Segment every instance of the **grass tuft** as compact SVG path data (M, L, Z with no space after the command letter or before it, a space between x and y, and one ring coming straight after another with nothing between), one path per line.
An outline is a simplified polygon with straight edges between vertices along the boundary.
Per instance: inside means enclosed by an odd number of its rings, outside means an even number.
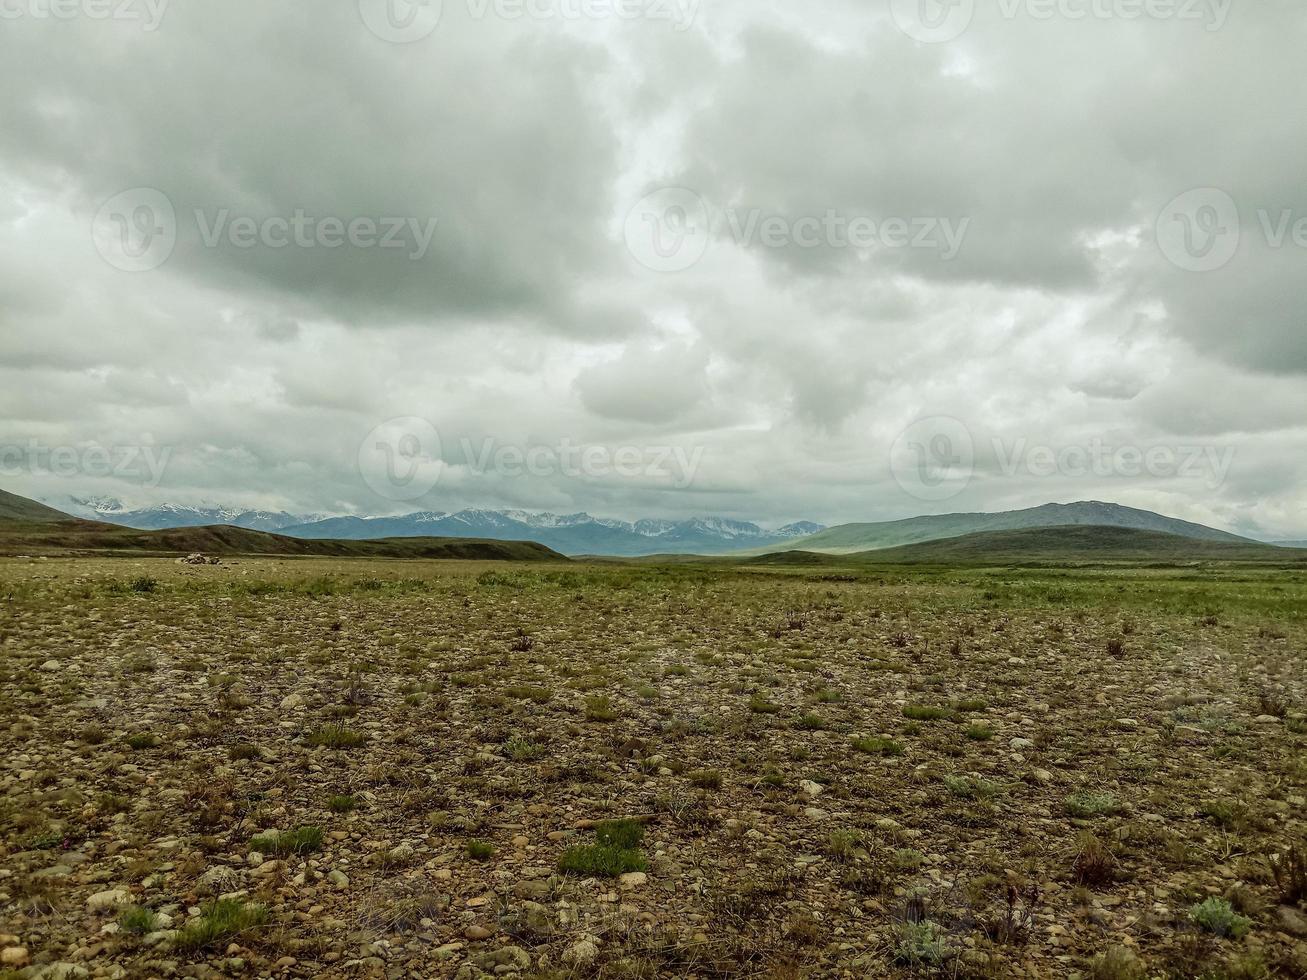
M213 946L222 941L231 939L266 925L269 919L268 910L262 905L248 904L239 899L221 899L203 906L199 918L189 923L181 930L175 944L179 949L195 951Z
M305 826L290 831L272 832L254 837L250 841L251 850L264 854L270 854L279 856L302 855L320 850L323 839L323 830L315 826Z

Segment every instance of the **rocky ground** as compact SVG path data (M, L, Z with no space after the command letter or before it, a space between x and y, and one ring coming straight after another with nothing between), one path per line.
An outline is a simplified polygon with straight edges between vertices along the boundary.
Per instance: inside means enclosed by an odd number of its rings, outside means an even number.
M0 977L895 977L1301 977L1307 974L1307 800L1306 581L1294 572L781 571L726 569L245 560L195 566L155 560L0 560Z

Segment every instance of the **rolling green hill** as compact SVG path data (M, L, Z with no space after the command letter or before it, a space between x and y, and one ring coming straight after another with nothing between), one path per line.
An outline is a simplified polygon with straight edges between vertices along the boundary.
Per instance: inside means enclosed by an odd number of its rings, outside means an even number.
M38 522L65 521L70 519L68 515L32 500L4 491L0 489L0 521L17 521Z
M245 555L280 556L368 557L505 561L567 561L565 557L538 543L457 538L412 538L363 541L306 540L230 526L192 527L158 531L142 531L115 525L76 519L33 501L0 490L0 555L47 553L115 553L143 555L183 555L195 553L218 556Z
M1173 534L1127 528L1095 526L1062 526L978 533L890 548L841 555L783 552L749 561L755 563L794 565L917 564L959 565L1074 564L1115 563L1146 564L1177 564L1206 561L1280 562L1307 566L1307 552L1251 542L1202 540Z
M978 513L925 516L890 522L845 524L807 537L796 539L780 550L841 554L851 554L874 549L884 549L978 533L1062 526L1105 526L1150 531L1200 540L1256 544L1247 539L1208 527L1121 505L1091 501L1063 505L1049 504L1029 509L996 513Z

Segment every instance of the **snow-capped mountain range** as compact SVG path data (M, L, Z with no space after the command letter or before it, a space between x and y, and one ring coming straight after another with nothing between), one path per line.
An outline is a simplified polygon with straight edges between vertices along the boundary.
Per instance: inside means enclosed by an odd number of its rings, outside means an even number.
M146 530L217 525L229 525L255 530L275 532L291 526L322 519L323 515L296 515L284 512L261 511L222 506L192 506L167 503L144 509L132 509L115 497L73 498L44 501L74 516Z
M231 507L166 504L135 510L112 498L72 498L46 502L76 516L147 530L225 524L309 539L371 540L400 537L452 537L535 541L568 555L590 554L636 556L666 553L719 554L783 543L824 530L822 525L804 521L766 530L757 524L718 517L707 517L680 521L645 519L632 522L594 517L584 513L561 515L514 510L467 509L456 513L419 512L399 517L333 517L247 510Z

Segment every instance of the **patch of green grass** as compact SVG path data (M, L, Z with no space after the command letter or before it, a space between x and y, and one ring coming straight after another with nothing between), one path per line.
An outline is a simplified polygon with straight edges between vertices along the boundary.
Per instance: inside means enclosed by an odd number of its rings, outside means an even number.
M466 854L470 859L478 861L486 861L492 858L495 853L495 849L493 845L484 841L474 840L468 842L466 846Z
M529 685L514 685L503 690L507 696L520 700L527 700L539 704L544 704L551 700L553 696L552 692L545 688Z
M336 813L347 813L356 809L357 803L356 799L351 795L334 795L328 798L327 806L330 811Z
M826 842L825 853L833 860L839 863L848 863L853 861L863 844L863 836L856 830L836 830L829 835Z
M146 908L134 904L123 909L119 916L118 923L122 931L139 935L143 935L156 931L158 922L157 914Z
M228 753L229 757L232 761L249 760L255 759L259 757L260 753L258 746L250 743L238 743L229 748Z
M892 862L895 868L906 871L918 870L925 864L925 854L915 849L906 848L895 851Z
M365 736L340 724L327 724L311 732L305 736L305 744L314 747L325 747L335 749L342 749L355 748L363 745L366 740Z
M1246 809L1242 804L1226 800L1210 800L1202 803L1199 808L1201 813L1219 827L1226 829L1235 829L1245 822L1247 814Z
M509 759L519 762L532 761L538 759L544 755L545 751L544 747L527 736L518 734L507 740L501 747L501 752Z
M575 846L567 849L560 858L559 868L563 873L599 877L616 877L626 873L646 871L649 864L640 850L601 844Z
M944 776L943 781L944 785L953 796L966 799L990 800L1001 794L1004 788L1000 784L980 778L960 776Z
M751 697L748 707L751 712L759 714L775 714L781 711L780 706L770 701L760 692L757 692Z
M1084 791L1069 795L1064 801L1064 807L1070 816L1080 819L1088 819L1114 815L1120 811L1120 803L1113 794Z
M631 820L601 822L595 829L595 844L571 846L560 856L559 869L568 874L603 877L616 877L629 872L646 871L649 864L640 849L645 830L639 822Z
M616 720L618 716L612 705L611 699L605 695L594 695L586 699L585 714L587 720L606 723Z
M1203 930L1219 936L1242 940L1252 926L1251 920L1236 913L1228 901L1222 898L1211 897L1189 909L1189 918Z
M195 951L213 946L224 940L229 940L266 925L269 920L268 910L262 905L248 904L239 899L221 899L203 906L199 918L187 924L181 931L175 943L176 947L183 950Z
M266 833L250 839L250 849L263 854L270 854L281 856L306 854L320 850L323 839L323 830L315 826L305 826L290 831Z
M890 757L900 756L904 754L904 747L899 743L891 739L879 737L863 737L853 739L852 747L857 751L862 753Z
M905 718L914 721L936 721L954 718L954 709L941 707L909 704L903 707L902 713Z
M898 940L894 954L895 962L912 967L932 967L941 965L948 957L948 951L939 927L932 921L902 923L898 928Z
M805 713L795 720L795 728L804 731L816 731L825 730L828 724L818 715L811 713Z
M596 839L600 844L630 849L640 847L644 837L644 827L639 821L624 819L604 822L597 825L594 832Z
M993 738L994 732L989 728L982 724L972 724L965 730L965 734L968 739L975 741L987 741Z
M125 739L125 743L133 750L138 751L157 747L160 744L159 739L156 735L148 733L142 734L134 734L129 736Z
M702 769L688 773L687 777L691 784L700 788L713 790L720 789L723 783L723 778L721 772L716 770Z
M1144 980L1146 973L1144 965L1133 951L1124 946L1113 946L1096 955L1088 964L1088 980Z

